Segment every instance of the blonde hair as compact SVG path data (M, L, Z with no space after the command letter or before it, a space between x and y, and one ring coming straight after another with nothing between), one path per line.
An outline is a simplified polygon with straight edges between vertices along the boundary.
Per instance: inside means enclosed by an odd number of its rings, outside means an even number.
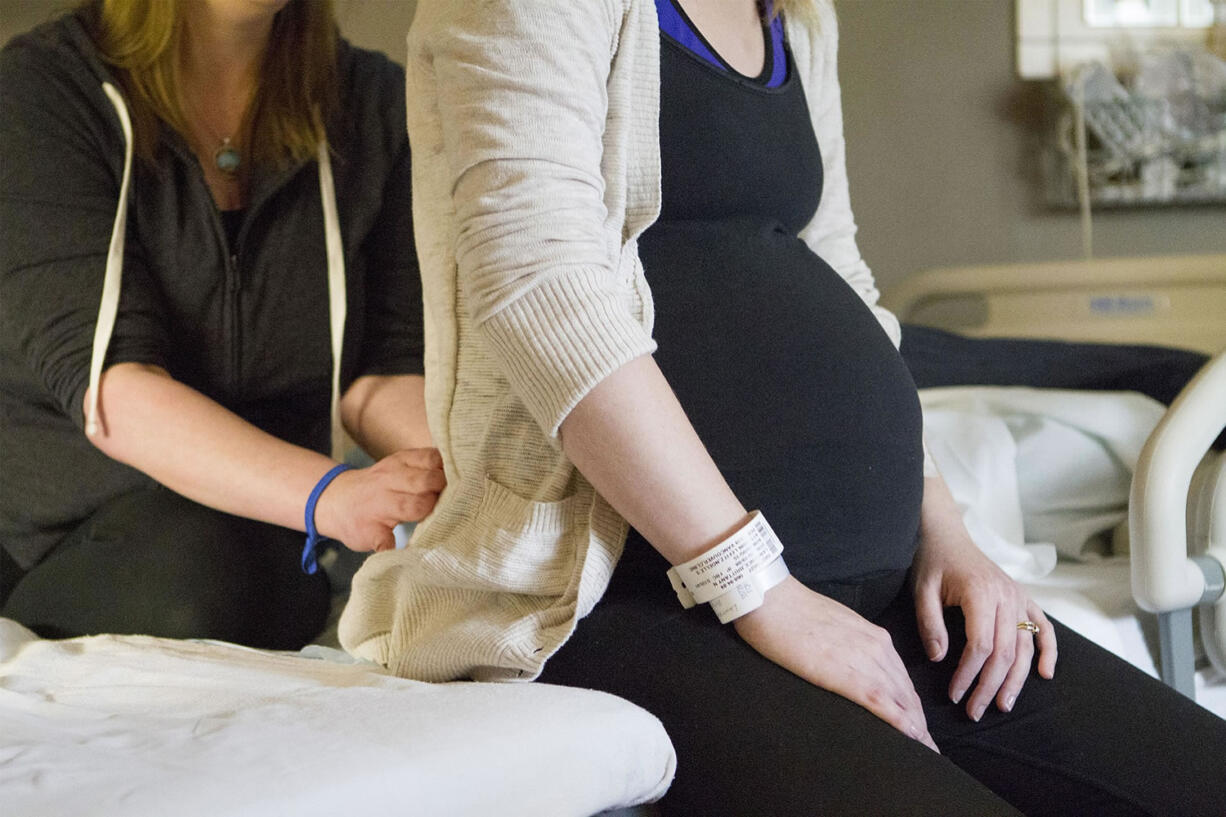
M798 19L813 23L817 20L816 0L772 0L771 5L772 17L785 13Z
M326 138L326 126L339 104L336 64L337 35L331 0L292 0L276 14L259 75L259 82L242 131L251 135L246 147L255 165L278 165L315 157L318 142ZM180 56L184 31L182 3L192 0L90 0L85 5L94 11L95 37L105 60L115 68L128 98L137 154L154 163L160 120L183 135L190 133L180 91Z

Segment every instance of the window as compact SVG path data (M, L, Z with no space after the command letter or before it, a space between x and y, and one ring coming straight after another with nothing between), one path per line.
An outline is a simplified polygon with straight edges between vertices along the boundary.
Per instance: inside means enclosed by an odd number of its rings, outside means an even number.
M1092 60L1110 61L1121 43L1140 45L1157 41L1204 43L1207 30L1214 22L1215 4L1220 8L1226 8L1223 0L1076 0L1016 0L1017 26L1017 65L1019 75L1025 79L1044 79L1053 77L1074 64Z
M1097 28L1167 27L1204 28L1213 23L1213 8L1211 0L1084 0L1084 19L1089 26Z

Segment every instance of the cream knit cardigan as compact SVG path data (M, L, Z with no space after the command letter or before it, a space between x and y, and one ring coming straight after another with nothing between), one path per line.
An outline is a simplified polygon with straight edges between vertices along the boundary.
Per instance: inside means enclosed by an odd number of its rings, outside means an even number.
M427 409L430 427L443 456L448 484L431 516L418 526L408 548L370 556L357 575L339 630L344 648L402 675L425 680L533 678L602 596L623 546L628 525L567 460L557 443L559 425L580 399L601 380L631 359L654 352L652 299L637 254L637 238L658 215L660 196L658 27L653 0L420 0L408 42L408 125L413 156L414 218L424 287ZM823 156L824 188L818 212L800 236L862 295L897 346L899 323L877 304L878 290L856 246L845 171L840 95L836 72L836 22L829 0L820 0L812 26L789 22L787 32Z

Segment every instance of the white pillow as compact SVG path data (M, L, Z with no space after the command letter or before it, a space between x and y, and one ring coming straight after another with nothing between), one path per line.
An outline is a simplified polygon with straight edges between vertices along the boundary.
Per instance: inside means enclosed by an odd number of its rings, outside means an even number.
M107 635L61 641L42 641L14 622L0 618L0 797L5 813L26 815L178 815L185 817L388 815L541 815L586 817L602 810L656 799L665 792L676 768L673 748L659 721L641 708L605 693L540 684L420 683L390 676L367 665L346 664L222 643Z

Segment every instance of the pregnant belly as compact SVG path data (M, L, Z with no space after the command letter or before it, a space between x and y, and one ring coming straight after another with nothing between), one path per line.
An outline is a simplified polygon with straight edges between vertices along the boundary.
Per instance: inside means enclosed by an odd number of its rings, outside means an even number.
M742 503L762 510L784 540L793 572L812 581L844 579L907 566L913 553L922 483L921 421L915 387L903 361L871 311L840 276L796 238L771 225L738 221L657 224L640 239L640 252L656 304L656 358L704 443Z

